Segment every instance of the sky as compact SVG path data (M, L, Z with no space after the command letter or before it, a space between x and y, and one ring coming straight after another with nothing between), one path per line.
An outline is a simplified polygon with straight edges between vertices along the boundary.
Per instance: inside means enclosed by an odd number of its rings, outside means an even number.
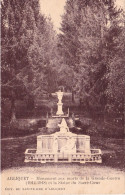
M58 31L60 27L61 21L61 14L62 16L64 12L64 8L66 1L67 0L40 0L41 10L41 12L47 16L50 16L52 18L52 22L54 23L55 30L57 30Z
M40 0L41 12L47 16L50 16L52 19L52 21L54 25L55 30L58 32L61 24L61 15L63 15L65 3L66 3L66 0ZM125 10L125 0L116 0L116 3L117 7L122 8Z

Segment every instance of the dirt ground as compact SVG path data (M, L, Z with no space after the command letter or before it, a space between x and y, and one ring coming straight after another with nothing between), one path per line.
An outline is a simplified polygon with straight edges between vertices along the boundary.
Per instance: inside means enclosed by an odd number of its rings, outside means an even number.
M35 164L35 166L29 163L24 166L20 167L13 167L2 171L2 195L8 195L13 195L17 194L17 188L18 190L18 195L56 195L87 194L122 194L125 190L124 186L125 180L123 171L119 169L106 166L102 164L77 164L75 163L71 164L65 163ZM24 178L28 178L27 181L23 180Z

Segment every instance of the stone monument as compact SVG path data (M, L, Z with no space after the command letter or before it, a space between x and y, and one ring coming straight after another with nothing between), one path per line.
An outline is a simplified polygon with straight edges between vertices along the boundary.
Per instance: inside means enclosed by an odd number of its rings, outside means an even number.
M69 131L69 128L64 117L62 120L60 124L58 124L60 131L54 133L49 135L41 135L37 136L37 148L35 149L27 149L25 152L25 162L38 162L42 163L51 162L78 162L82 163L89 162L95 162L100 163L102 162L101 155L101 150L99 149L90 149L90 136L86 135L78 135Z

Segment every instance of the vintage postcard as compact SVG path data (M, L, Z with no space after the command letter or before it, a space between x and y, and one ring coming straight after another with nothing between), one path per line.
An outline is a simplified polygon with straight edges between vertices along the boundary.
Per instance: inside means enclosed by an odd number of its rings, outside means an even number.
M124 43L125 39L125 0L16 0L2 0L1 3L1 110L1 195L61 195L106 194L125 194L124 145L124 109L125 57L124 53L125 49Z

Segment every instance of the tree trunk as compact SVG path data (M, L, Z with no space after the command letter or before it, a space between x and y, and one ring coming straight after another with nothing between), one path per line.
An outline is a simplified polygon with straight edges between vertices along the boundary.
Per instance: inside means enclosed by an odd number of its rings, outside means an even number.
M74 97L75 93L72 89L72 103L76 102L75 101Z
M15 103L15 99L12 99L11 102L11 123L16 121L16 114Z

